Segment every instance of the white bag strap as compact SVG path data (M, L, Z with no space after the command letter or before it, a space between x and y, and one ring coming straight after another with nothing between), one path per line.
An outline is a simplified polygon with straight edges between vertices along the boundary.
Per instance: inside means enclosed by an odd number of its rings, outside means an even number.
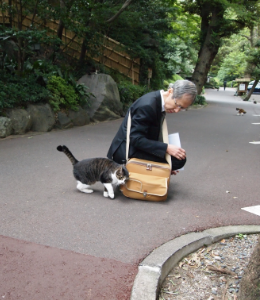
M126 144L126 162L128 161L129 149L130 137L131 121L131 113L129 108L129 112L127 124L127 129Z
M168 135L168 130L166 121L166 117L163 122L163 142L167 144L169 144ZM165 157L170 167L170 169L172 168L172 164L171 157L167 152L165 156Z
M131 122L131 113L129 108L129 112L127 124L127 128L126 145L126 162L128 161L129 149L130 138ZM169 143L168 138L168 131L167 127L166 118L164 118L162 129L163 129L163 142L168 144ZM165 157L171 169L172 166L171 157L167 152Z

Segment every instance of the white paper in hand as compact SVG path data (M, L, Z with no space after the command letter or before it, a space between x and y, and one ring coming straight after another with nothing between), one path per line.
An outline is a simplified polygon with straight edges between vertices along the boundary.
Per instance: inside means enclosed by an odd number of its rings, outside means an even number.
M169 135L168 136L169 144L179 146L177 147L181 147L180 136L179 138L179 133L177 132L178 133L173 133ZM178 169L180 170L184 170L184 167L180 168L182 169Z

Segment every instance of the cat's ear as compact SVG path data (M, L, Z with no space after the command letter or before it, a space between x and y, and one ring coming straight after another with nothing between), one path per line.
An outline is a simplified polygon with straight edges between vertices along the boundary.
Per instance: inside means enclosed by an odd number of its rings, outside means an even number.
M129 173L127 169L123 164L122 166L122 173L124 173L126 177L129 177Z
M123 165L120 165L119 170L118 168L118 173L123 174L124 174L124 169Z

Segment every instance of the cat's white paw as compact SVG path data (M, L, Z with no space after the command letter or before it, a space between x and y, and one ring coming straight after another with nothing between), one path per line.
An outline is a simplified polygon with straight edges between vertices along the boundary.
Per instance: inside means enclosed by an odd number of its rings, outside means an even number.
M81 189L81 192L88 193L93 193L93 190L91 189Z
M105 191L103 192L103 196L107 198L108 197L108 193L109 192Z
M109 196L111 199L114 199L114 194L110 193Z

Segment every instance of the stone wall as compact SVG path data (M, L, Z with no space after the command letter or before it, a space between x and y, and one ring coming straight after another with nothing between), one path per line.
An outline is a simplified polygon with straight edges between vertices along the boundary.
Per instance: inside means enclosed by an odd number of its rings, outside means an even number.
M19 135L24 134L29 131L42 132L48 132L55 128L64 129L70 128L74 126L83 126L88 124L91 122L96 122L117 119L123 116L122 103L121 104L117 85L110 75L103 74L95 74L91 75L85 75L77 82L85 84L89 88L89 92L94 95L89 100L90 103L84 107L78 107L78 111L74 111L70 110L66 113L61 111L55 114L52 110L49 104L29 104L26 109L8 109L5 117L0 117L0 138L4 138L12 134Z

